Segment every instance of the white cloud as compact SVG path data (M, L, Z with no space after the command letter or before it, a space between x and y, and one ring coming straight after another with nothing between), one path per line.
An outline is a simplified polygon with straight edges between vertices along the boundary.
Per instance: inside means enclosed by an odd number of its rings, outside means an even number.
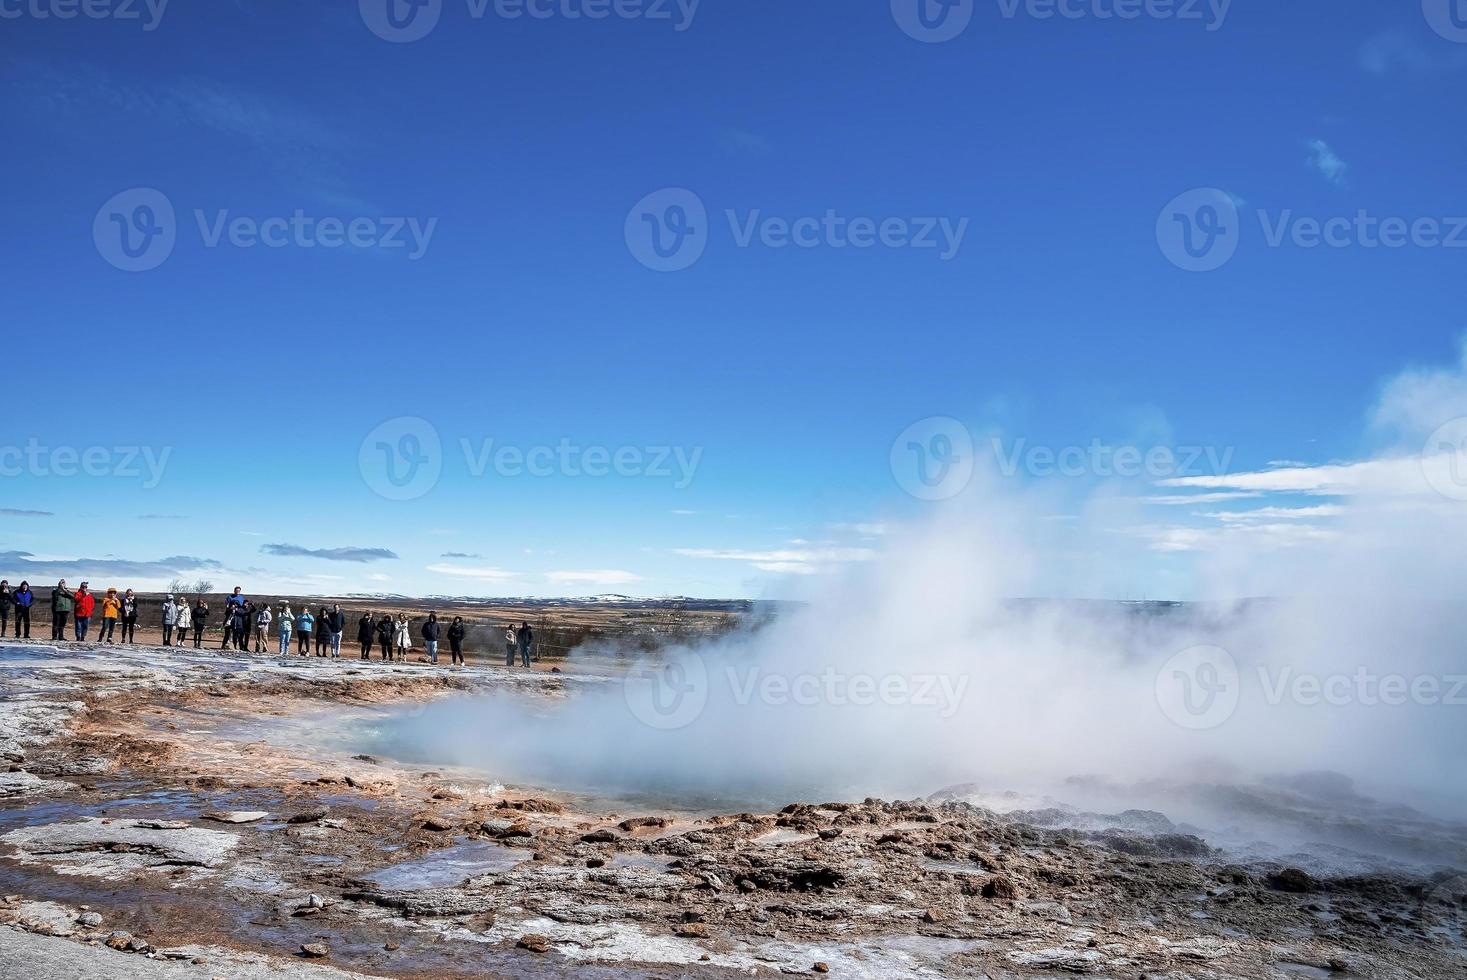
M545 573L546 580L559 585L586 584L608 586L621 586L635 584L644 580L641 576L629 571L614 570L560 570Z
M1142 503L1149 504L1174 506L1179 505L1196 505L1262 497L1263 493L1256 491L1228 491L1222 492L1185 495L1161 495L1139 498Z
M1345 508L1338 505L1320 505L1294 508L1287 507L1269 506L1246 511L1205 512L1198 515L1230 523L1288 520L1304 520L1337 517L1345 514Z
M1310 156L1309 165L1320 173L1327 181L1336 186L1344 186L1348 166L1325 141L1316 139L1309 142Z
M519 576L516 572L490 567L461 566L443 563L436 563L426 566L426 570L435 574L470 578L493 581L505 581L512 580Z

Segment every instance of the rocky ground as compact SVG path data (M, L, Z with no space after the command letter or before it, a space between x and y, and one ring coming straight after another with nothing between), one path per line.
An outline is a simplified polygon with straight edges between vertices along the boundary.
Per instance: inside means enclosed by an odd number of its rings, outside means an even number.
M561 698L596 677L482 667L453 673L414 665L303 662L146 648L124 651L32 646L0 658L0 747L11 771L0 775L0 913L0 974L31 977L270 977L287 970L315 977L573 976L586 978L819 974L852 977L1029 977L1083 974L1129 978L1467 977L1467 879L1456 875L1369 874L1323 879L1277 863L1236 864L1157 814L1092 815L1085 830L1046 826L1034 815L1002 815L941 794L927 800L795 802L776 813L594 812L574 797L534 788L504 788L472 773L407 765L335 748L298 722L466 692L508 690L523 698Z

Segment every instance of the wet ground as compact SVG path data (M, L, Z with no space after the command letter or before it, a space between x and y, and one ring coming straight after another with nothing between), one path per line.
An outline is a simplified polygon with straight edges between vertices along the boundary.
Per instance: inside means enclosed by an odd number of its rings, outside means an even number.
M371 754L351 734L411 707L472 695L556 704L605 678L481 668L454 672L423 666L292 661L144 648L129 651L0 647L0 750L8 761L0 805L0 918L34 941L0 946L13 966L58 962L57 941L91 952L99 975L147 976L148 962L198 968L202 977L296 963L378 977L639 977L815 974L855 977L1018 977L1090 974L1120 978L1467 977L1463 926L1467 878L1406 867L1334 876L1224 851L1162 817L972 805L979 795L959 788L926 800L797 802L770 813L725 813L502 783L493 773ZM1452 827L1427 827L1450 846Z

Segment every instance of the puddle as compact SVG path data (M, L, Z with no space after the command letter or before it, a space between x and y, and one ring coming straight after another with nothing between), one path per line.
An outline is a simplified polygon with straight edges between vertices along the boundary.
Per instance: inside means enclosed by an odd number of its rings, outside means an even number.
M484 843L461 844L420 858L390 866L364 876L368 880L388 889L407 891L456 886L471 878L481 875L507 871L532 857L532 852Z

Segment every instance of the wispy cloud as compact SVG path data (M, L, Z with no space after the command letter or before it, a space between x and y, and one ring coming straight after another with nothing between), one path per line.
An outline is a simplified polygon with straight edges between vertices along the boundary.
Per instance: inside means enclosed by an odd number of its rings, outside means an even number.
M64 558L38 555L22 551L0 552L0 567L11 577L26 577L34 579L95 577L102 578L165 579L177 574L205 570L223 570L223 565L218 561L190 556L173 556L151 561L122 559L110 556L103 558Z
M50 517L55 516L53 512L40 510L23 509L13 508L0 508L0 516L23 517Z
M398 560L398 555L389 549L379 548L345 547L321 549L313 549L291 544L266 544L261 547L261 553L279 557L301 557L343 562L367 563L382 560Z
M1303 507L1286 507L1270 506L1242 511L1226 511L1206 512L1199 515L1228 523L1242 523L1287 520L1306 520L1337 517L1345 514L1345 508L1338 505L1318 505Z
M674 549L675 554L685 557L714 560L745 562L762 571L780 574L816 574L841 564L873 560L877 553L874 549L851 547L829 547L761 550L689 548Z
M1318 172L1330 183L1336 186L1344 186L1349 165L1323 140L1315 139L1308 142L1310 153L1308 164Z
M482 555L473 553L455 552L445 552L440 555L441 558L448 559L482 559Z
M1397 71L1415 75L1441 74L1467 68L1467 49L1423 41L1415 34L1402 29L1392 29L1373 36L1365 41L1360 48L1358 60L1360 67L1371 74L1383 76Z
M559 585L581 585L622 586L635 584L643 581L642 576L623 570L560 570L546 573L545 577L549 582Z
M463 566L440 563L436 563L426 566L426 570L436 574L499 582L511 580L520 577L515 572L493 567L481 567Z

